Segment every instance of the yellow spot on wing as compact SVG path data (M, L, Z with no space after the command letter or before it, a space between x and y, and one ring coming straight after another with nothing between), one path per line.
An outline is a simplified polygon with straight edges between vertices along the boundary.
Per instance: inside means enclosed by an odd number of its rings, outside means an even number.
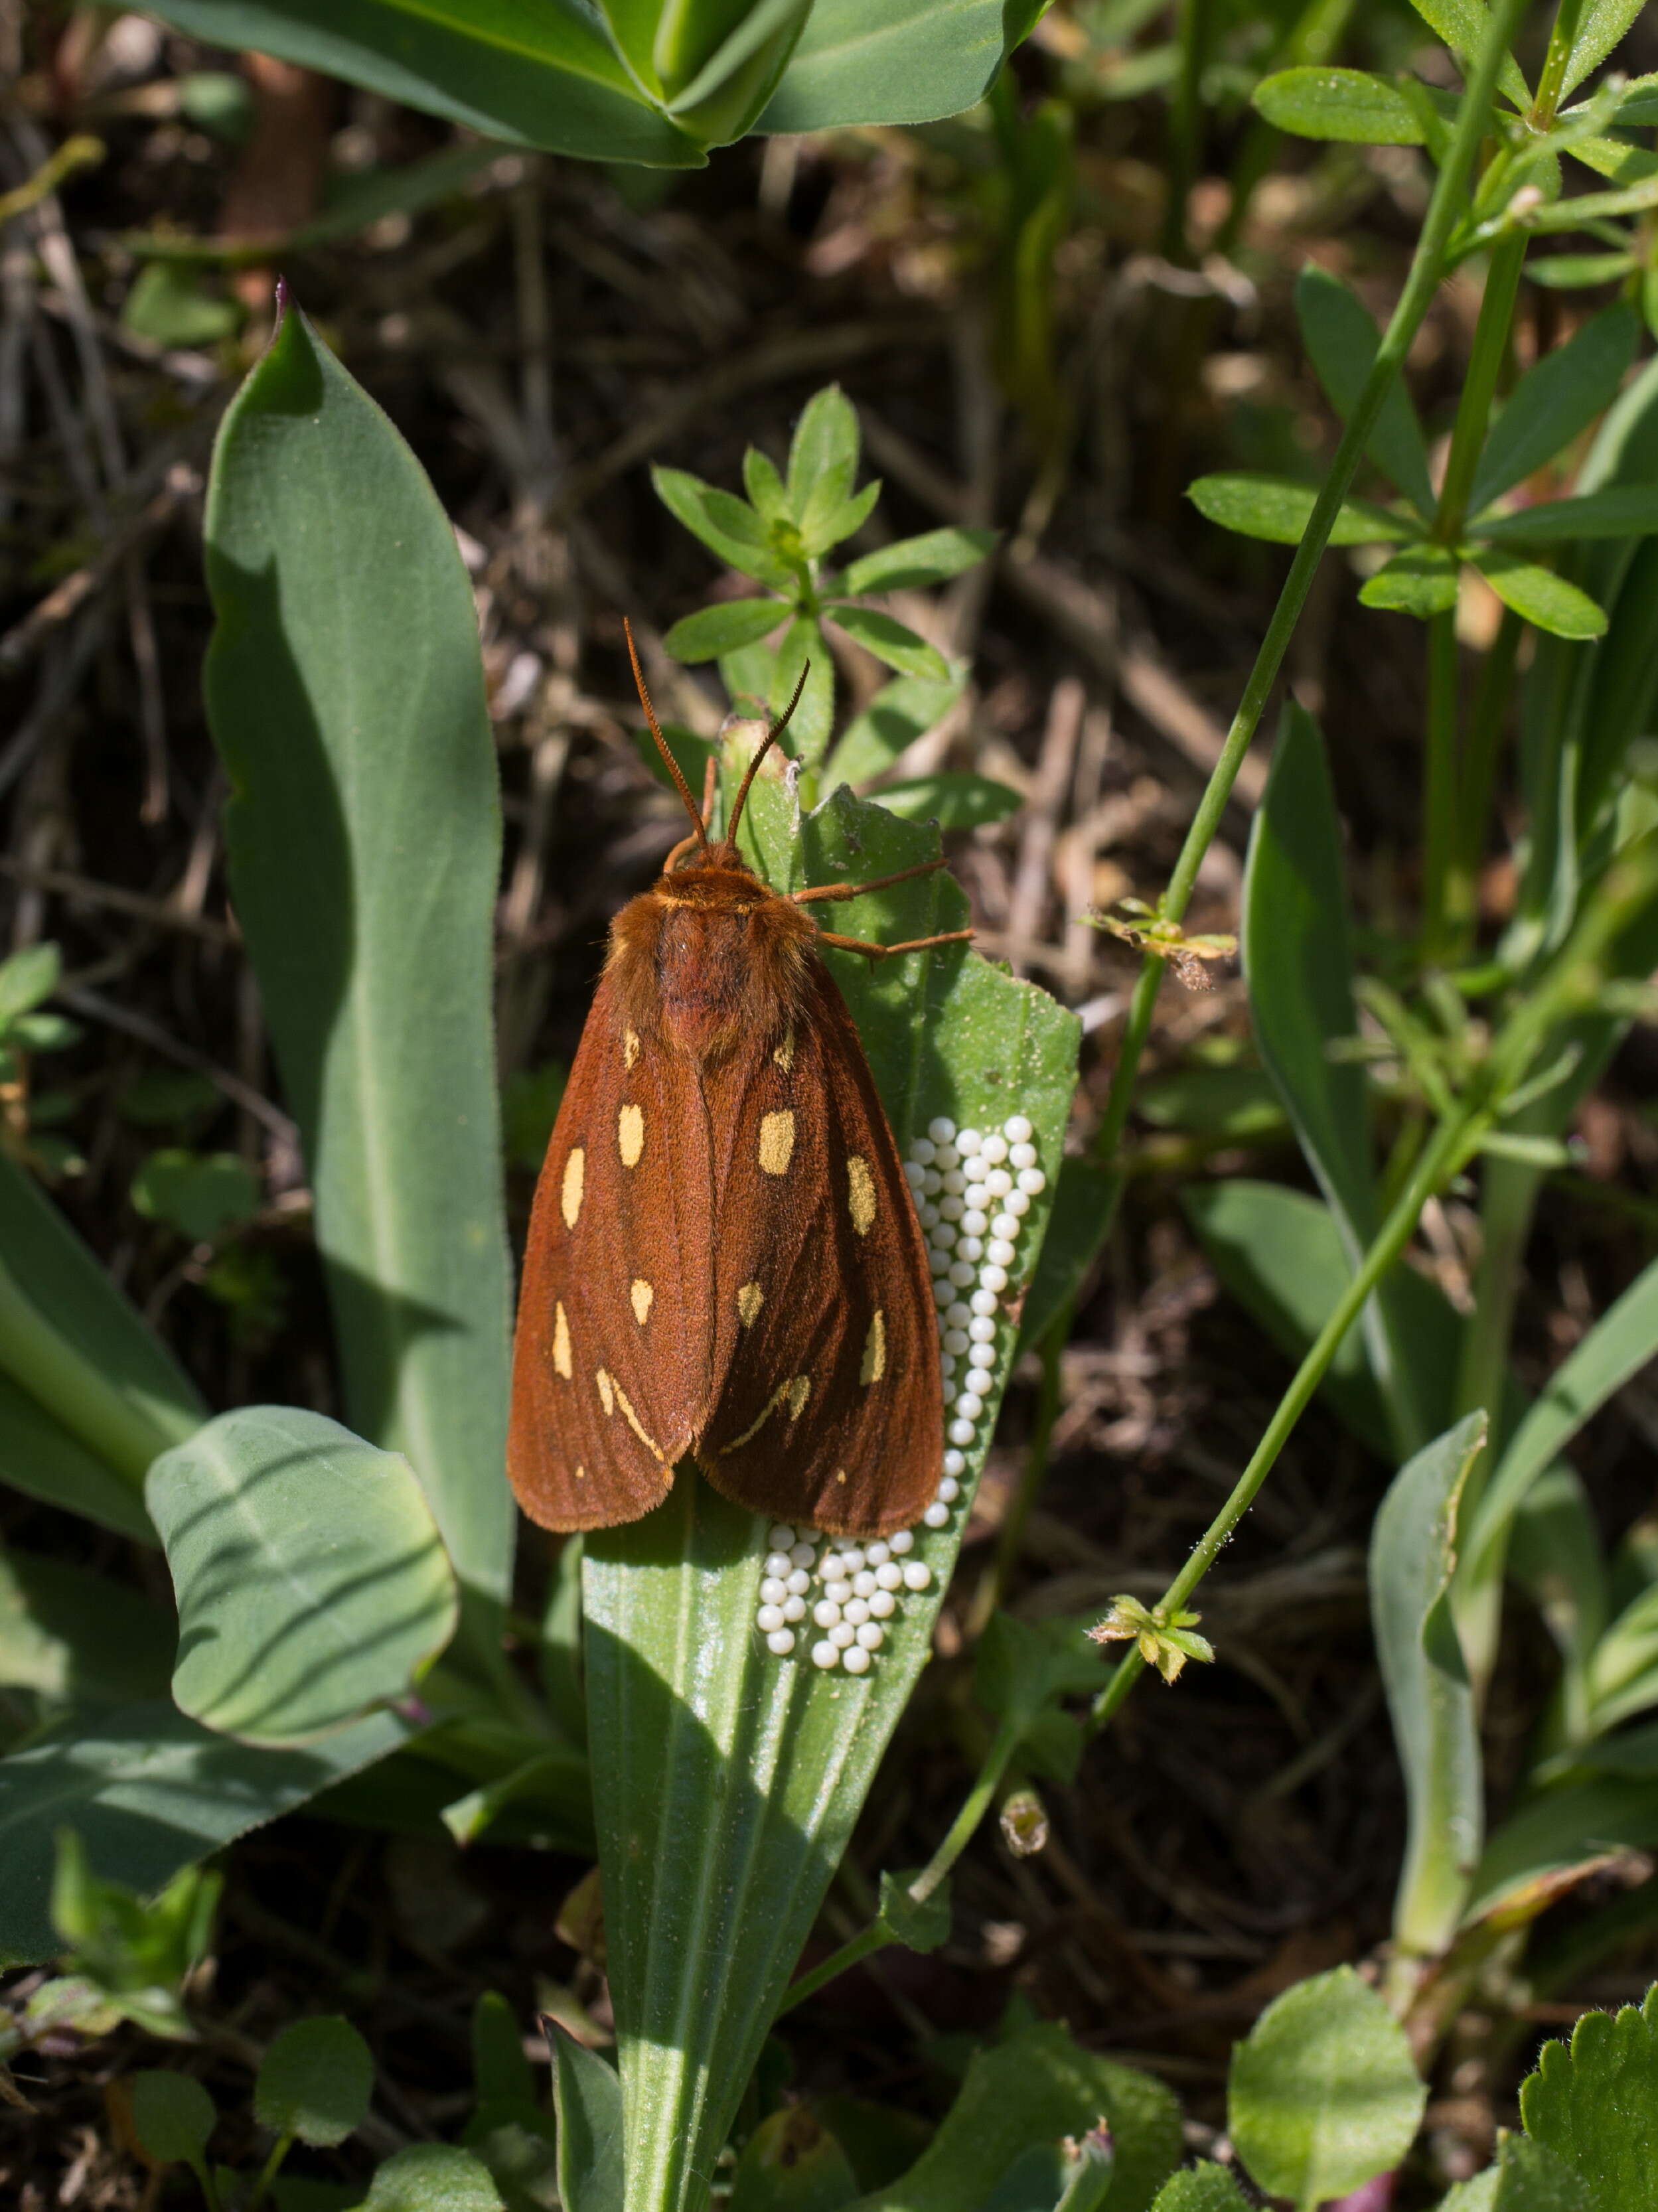
M774 1050L773 1056L775 1064L786 1073L792 1072L795 1051L795 1034L792 1026L786 1033L783 1039Z
M847 1161L850 1214L855 1231L861 1237L867 1234L875 1219L877 1209L876 1188L867 1161L861 1155L851 1154Z
M884 1310L878 1308L874 1312L864 1349L859 1374L859 1382L866 1387L880 1380L885 1370L886 1349Z
M762 1116L760 1129L758 1155L760 1168L767 1174L780 1177L787 1171L794 1144L795 1118L793 1110L785 1109L768 1113Z
M586 1479L585 1467L578 1465L574 1471L574 1479L580 1482Z
M613 1415L615 1408L615 1392L612 1380L607 1370L601 1369L597 1371L596 1379L597 1386L605 1415L609 1417Z
M630 1294L631 1302L637 1322L641 1327L645 1326L654 1295L653 1284L643 1279L635 1279L631 1285Z
M793 1378L779 1386L747 1430L719 1449L721 1455L726 1455L740 1449L750 1441L776 1410L786 1404L791 1421L797 1419L811 1390L810 1378L803 1376Z
M552 1354L555 1369L560 1376L566 1380L573 1379L573 1369L570 1334L565 1310L561 1301L556 1304L554 1343Z
M810 1378L802 1375L793 1379L786 1387L791 1421L797 1420L809 1397L811 1387Z
M629 1103L622 1107L618 1115L617 1131L618 1149L623 1165L630 1170L636 1164L641 1154L644 1142L644 1119L641 1106Z
M561 1199L562 1212L567 1229L573 1230L576 1224L582 1202L585 1172L585 1149L578 1146L572 1149L567 1158L562 1180Z
M737 1294L737 1302L739 1321L744 1328L751 1326L762 1308L764 1294L757 1282L751 1281L740 1286Z
M618 1384L614 1386L616 1399L625 1419L635 1435L658 1461L663 1462L665 1455L660 1448L643 1427L628 1397Z
M640 1040L635 1031L629 1028L624 1030L623 1048L625 1069L631 1070L637 1060L640 1052Z

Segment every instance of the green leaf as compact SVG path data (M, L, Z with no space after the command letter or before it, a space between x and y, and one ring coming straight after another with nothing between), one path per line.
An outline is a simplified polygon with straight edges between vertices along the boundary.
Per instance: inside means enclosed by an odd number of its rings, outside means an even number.
M210 2094L196 2078L171 2070L145 2069L131 2077L131 2115L134 2130L147 2155L160 2164L199 2165L219 2116Z
M559 2191L564 2212L624 2212L623 2091L614 2069L568 2034L556 2028L552 2034Z
M1228 2168L1206 2161L1175 2174L1163 2186L1153 2202L1151 2212L1248 2212L1247 2203L1237 2183Z
M1394 1915L1394 1942L1405 1952L1432 1959L1447 1946L1459 1923L1479 1856L1483 1830L1483 1772L1473 1698L1448 1595L1459 1544L1457 1518L1463 1486L1485 1439L1486 1418L1473 1413L1416 1455L1394 1479L1376 1518L1370 1551L1370 1612L1407 1800L1407 1838Z
M151 1154L134 1178L131 1194L135 1208L146 1218L168 1224L193 1243L207 1242L254 1217L262 1200L259 1178L244 1161L231 1153L198 1154L179 1148L165 1148Z
M735 599L702 609L675 623L663 639L664 649L675 659L693 664L715 659L722 654L759 641L780 628L789 617L789 607L774 598Z
M1201 477L1187 487L1187 495L1206 519L1232 531L1271 543L1299 544L1315 505L1317 488L1283 478L1245 474ZM1339 510L1329 542L1336 546L1414 539L1418 532L1401 518L1364 501L1349 500Z
M1078 1295L1101 1249L1114 1205L1116 1180L1111 1171L1078 1156L1066 1156L1061 1162L1052 1219L1021 1315L1018 1349L1023 1352L1039 1345L1066 1305Z
M369 1706L407 1693L414 1679L447 1642L455 1627L455 1584L432 1514L405 1460L366 1443L326 1417L298 1409L256 1406L222 1415L156 1462L146 1482L147 1502L167 1551L179 1611L180 1640L173 1692L181 1711L216 1730L257 1743L297 1743L354 1720Z
M139 269L122 307L120 322L123 331L146 343L167 348L211 347L234 335L246 318L240 303L217 289L222 280L205 270L184 263L157 260Z
M902 1946L920 1954L932 1953L948 1940L951 1922L951 1907L948 1883L941 1884L919 1903L910 1892L919 1870L913 1869L899 1874L883 1872L880 1878L878 1918Z
M518 2019L510 2003L498 1990L484 1990L474 2004L471 2029L474 2086L479 2103L507 2104L532 2104L536 2094L535 2073L525 2052Z
M822 773L826 786L838 781L856 787L885 770L907 747L944 720L966 688L964 669L941 684L926 678L900 677L884 685L849 723L823 765Z
M926 1660L938 1599L956 1553L962 1523L919 1532L908 1564L926 1569L930 1588L906 1594L871 1671L858 1676L770 1655L753 1632L767 1524L720 1498L686 1467L659 1510L633 1526L590 1534L583 1559L587 1694L612 1995L627 2105L629 2191L671 2205L716 2154L893 1726ZM874 963L831 950L825 956L848 1003L901 1148L937 1115L986 1130L1018 1112L1030 1119L1040 1159L1058 1164L1074 1078L1078 1024L1047 996L964 950ZM936 837L840 790L802 819L783 781L762 775L754 785L741 833L744 848L777 890L880 876L936 854ZM967 902L947 877L932 873L836 908L838 932L891 942L962 927ZM1006 1293L1011 1299L1028 1279L1052 1204L1052 1188L1034 1198ZM997 1333L993 1404L1013 1349L1011 1318ZM969 1491L990 1436L987 1415L963 1481ZM747 761L746 747L733 740L726 761L728 779Z
M805 2104L787 2106L762 2120L747 2142L732 2177L729 2212L838 2212L859 2193L853 2168L839 2142Z
M74 1735L47 1740L0 1760L0 1856L8 1875L0 1890L0 1965L26 1964L56 1956L62 1948L49 1916L57 1832L67 1825L80 1833L94 1868L149 1895L187 1866L397 1748L413 1733L408 1723L383 1712L301 1751L255 1750L210 1734L161 1700L83 1719Z
M1620 189L1573 196L1527 210L1514 226L1527 232L1545 234L1594 229L1610 220L1631 214L1641 214L1658 204L1658 172Z
M502 2198L487 2166L471 2151L438 2142L418 2142L398 2151L377 2169L360 2212L505 2212Z
M878 793L880 804L889 811L905 819L936 823L942 830L959 830L1002 820L1017 811L1023 800L1011 787L988 778L957 771L944 771L888 784Z
M1358 595L1361 605L1372 608L1400 611L1421 619L1455 610L1457 599L1459 564L1456 556L1441 545L1424 544L1408 547L1389 560L1364 583Z
M1413 145L1424 143L1426 133L1412 104L1393 83L1370 72L1350 68L1300 66L1278 71L1259 81L1251 95L1251 103L1267 123L1282 131L1317 140L1355 143Z
M878 501L883 488L881 479L873 479L855 494L836 499L835 479L825 478L815 489L799 528L802 547L808 557L817 558L852 536L863 526Z
M1544 356L1518 379L1486 439L1469 495L1469 513L1478 514L1499 495L1560 453L1611 404L1633 359L1639 338L1640 321L1633 309L1622 302L1592 319L1570 340Z
M1588 495L1541 502L1504 514L1486 514L1469 526L1480 538L1492 543L1554 544L1590 538L1620 538L1658 532L1658 484L1613 486Z
M1605 611L1577 587L1553 571L1532 563L1499 546L1473 550L1473 562L1503 604L1538 628L1568 640L1585 641L1602 635L1608 625Z
M0 1687L25 1688L55 1702L89 1706L124 1702L136 1696L166 1696L176 1633L170 1614L133 1588L66 1561L8 1548L0 1551Z
M58 989L62 967L61 952L54 943L37 943L14 953L0 962L0 1025L7 1024L43 1003Z
M939 584L979 564L993 552L1000 534L993 529L942 528L890 544L852 563L841 577L839 587L851 596L901 589L919 589Z
M1476 61L1485 40L1490 10L1486 0L1411 0L1417 11L1466 67ZM1517 107L1527 110L1531 104L1527 85L1511 54L1504 57L1498 69L1498 89Z
M1588 1666L1612 1607L1596 1518L1582 1481L1570 1468L1557 1464L1532 1485L1509 1521L1506 1567L1510 1578L1534 1603L1562 1656L1562 1675L1558 1694L1561 1730L1568 1742L1581 1744L1591 1728Z
M260 2062L254 2087L254 2114L258 2125L279 2136L290 2136L313 2148L332 2148L356 2131L367 2115L373 2089L374 2063L367 2045L355 2027L339 2015L321 2015L292 2022L276 2033Z
M837 385L831 385L815 392L803 410L792 440L786 474L786 490L797 523L803 523L813 493L826 478L839 485L838 497L847 496L855 475L859 451L859 430L855 410Z
M1555 1786L1527 1802L1492 1832L1477 1871L1462 1923L1468 1927L1500 1912L1507 1915L1530 1898L1552 1896L1564 1877L1613 1851L1647 1852L1658 1846L1658 1796L1649 1771L1632 1779L1613 1773Z
M835 676L833 657L818 624L810 617L799 616L790 624L777 651L767 704L768 714L774 720L787 709L804 674L805 682L788 726L787 745L796 758L810 761L819 756L827 744L833 721Z
M1184 2150L1177 2106L1170 2092L1149 2076L1083 2051L1059 2026L1033 2026L971 2057L961 2091L922 2157L899 2179L857 2200L856 2212L956 2212L983 2203L988 2187L1029 2150L1051 2148L1064 2136L1081 2136L1103 2118L1112 2135L1117 2155L1105 2204L1111 2212L1131 2212L1145 2203L1177 2163Z
M1485 2172L1455 2187L1442 2199L1438 2212L1594 2212L1582 2179L1542 2144L1503 2131L1499 2136L1497 2159Z
M1351 416L1376 353L1380 334L1368 308L1345 281L1309 262L1297 280L1294 296L1297 319L1315 371L1333 409L1344 422ZM1424 518L1432 517L1436 507L1423 431L1403 380L1394 380L1366 444L1370 458Z
M1546 289L1566 290L1593 288L1622 280L1635 266L1632 255L1626 250L1596 253L1579 253L1534 257L1525 264L1525 276L1533 283Z
M659 498L680 523L729 567L784 592L793 592L800 582L795 569L772 548L768 533L758 515L744 501L683 471L653 465L651 478Z
M1228 2097L1228 2131L1251 2177L1264 2191L1310 2209L1325 2198L1342 2197L1400 2162L1414 2138L1427 2099L1405 2034L1381 1997L1348 1966L1298 1983L1272 2002L1232 2055Z
M204 676L209 716L234 789L225 820L232 889L310 1166L319 1238L338 1333L349 1419L361 1434L406 1454L427 1493L462 1583L487 1607L505 1595L513 1553L513 1505L503 1479L509 1294L491 1019L491 945L501 842L495 750L485 708L472 593L448 523L412 453L295 311L227 411L216 451L207 507L207 577L217 620Z
M155 1545L155 1534L143 1505L137 1474L131 1480L40 1407L34 1398L4 1375L0 1374L0 1479L15 1489L149 1546ZM151 1441L134 1423L132 1456L142 1474L143 1455ZM62 1372L66 1391L76 1382L76 1368L66 1360ZM7 1283L3 1267L0 1267L0 1307L3 1307ZM159 1436L152 1441L158 1450L164 1442Z
M1658 2206L1658 2164L1654 2158L1654 2118L1658 2096L1658 1991L1655 1987L1641 2008L1625 2006L1614 2015L1589 2011L1575 2026L1569 2046L1556 2040L1544 2045L1536 2069L1520 2087L1521 2112L1527 2134L1555 2153L1584 2180L1592 2212L1654 2212Z
M835 599L826 604L825 613L840 628L882 661L903 674L943 683L950 672L942 655L908 627L880 611Z
M1580 15L1563 79L1563 91L1568 92L1578 84L1612 52L1642 12L1643 0L1589 0Z
M1141 1085L1136 1100L1136 1113L1151 1126L1224 1142L1244 1144L1282 1139L1290 1126L1270 1076L1263 1069L1230 1065L1176 1067Z
M744 489L750 502L768 526L792 519L786 488L774 463L764 453L751 446L745 450L743 465Z
M597 18L571 7L526 8L515 0L165 0L153 12L215 48L258 50L339 78L493 137L589 160L640 162L656 167L699 167L705 157L699 142L646 103Z
M998 1720L1021 1733L1044 1709L1063 1697L1090 1694L1100 1686L1099 1650L1086 1639L1083 1624L1062 1618L1026 1621L1003 1611L993 1614L977 1650L974 1677L975 1696Z
M1252 828L1246 868L1240 944L1254 1030L1261 1057L1337 1223L1350 1268L1356 1267L1378 1229L1366 1085L1362 1066L1331 1057L1332 1042L1357 1035L1342 835L1321 732L1313 719L1292 702L1283 714L1263 799ZM1397 1450L1411 1450L1429 1431L1394 1313L1392 1285L1384 1285L1369 1304L1363 1324L1372 1371L1382 1393Z
M777 88L753 128L762 134L812 131L847 125L920 123L961 113L983 98L1010 53L1041 12L1040 0L886 0L872 9L866 0L817 0Z

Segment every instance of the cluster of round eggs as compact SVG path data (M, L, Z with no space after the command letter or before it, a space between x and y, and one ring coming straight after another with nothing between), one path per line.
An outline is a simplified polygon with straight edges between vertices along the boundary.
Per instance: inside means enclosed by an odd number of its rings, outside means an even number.
M1016 1115L987 1133L938 1116L914 1142L904 1164L927 1245L938 1319L945 1401L945 1443L938 1488L921 1520L928 1530L948 1526L992 1392L1005 1295L1017 1277L1017 1243L1032 1202L1046 1188L1028 1117ZM859 1674L868 1672L903 1592L923 1593L932 1585L932 1570L913 1556L916 1535L908 1528L869 1541L817 1538L781 1524L772 1528L762 1574L757 1624L771 1652L780 1658L794 1653L799 1636L817 1632L809 1652L814 1666Z

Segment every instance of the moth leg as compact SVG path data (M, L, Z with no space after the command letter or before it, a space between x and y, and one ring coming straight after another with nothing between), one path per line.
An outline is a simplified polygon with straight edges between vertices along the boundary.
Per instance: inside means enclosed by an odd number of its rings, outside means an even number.
M936 871L948 865L943 855L887 875L857 884L834 884L801 889L787 895L793 902L845 902Z
M963 929L891 945L884 945L841 935L826 931L819 931L819 942L865 955L872 959L888 957L953 943L970 941L974 934L972 929Z

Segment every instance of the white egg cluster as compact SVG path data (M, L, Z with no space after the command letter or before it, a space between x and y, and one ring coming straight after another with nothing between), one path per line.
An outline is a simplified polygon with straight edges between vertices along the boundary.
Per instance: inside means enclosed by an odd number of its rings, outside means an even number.
M988 1133L937 1116L914 1142L904 1164L926 1241L938 1311L945 1402L945 1444L936 1494L921 1517L925 1528L943 1529L951 1520L972 1450L978 1446L1006 1328L1004 1297L1022 1277L1016 1246L1032 1202L1045 1188L1029 1119L1017 1114ZM813 1665L859 1675L869 1671L903 1593L924 1593L933 1579L926 1563L914 1559L915 1533L908 1528L869 1541L820 1538L781 1524L772 1528L763 1565L756 1623L771 1652L780 1658L794 1654L799 1638L817 1632L809 1649Z

